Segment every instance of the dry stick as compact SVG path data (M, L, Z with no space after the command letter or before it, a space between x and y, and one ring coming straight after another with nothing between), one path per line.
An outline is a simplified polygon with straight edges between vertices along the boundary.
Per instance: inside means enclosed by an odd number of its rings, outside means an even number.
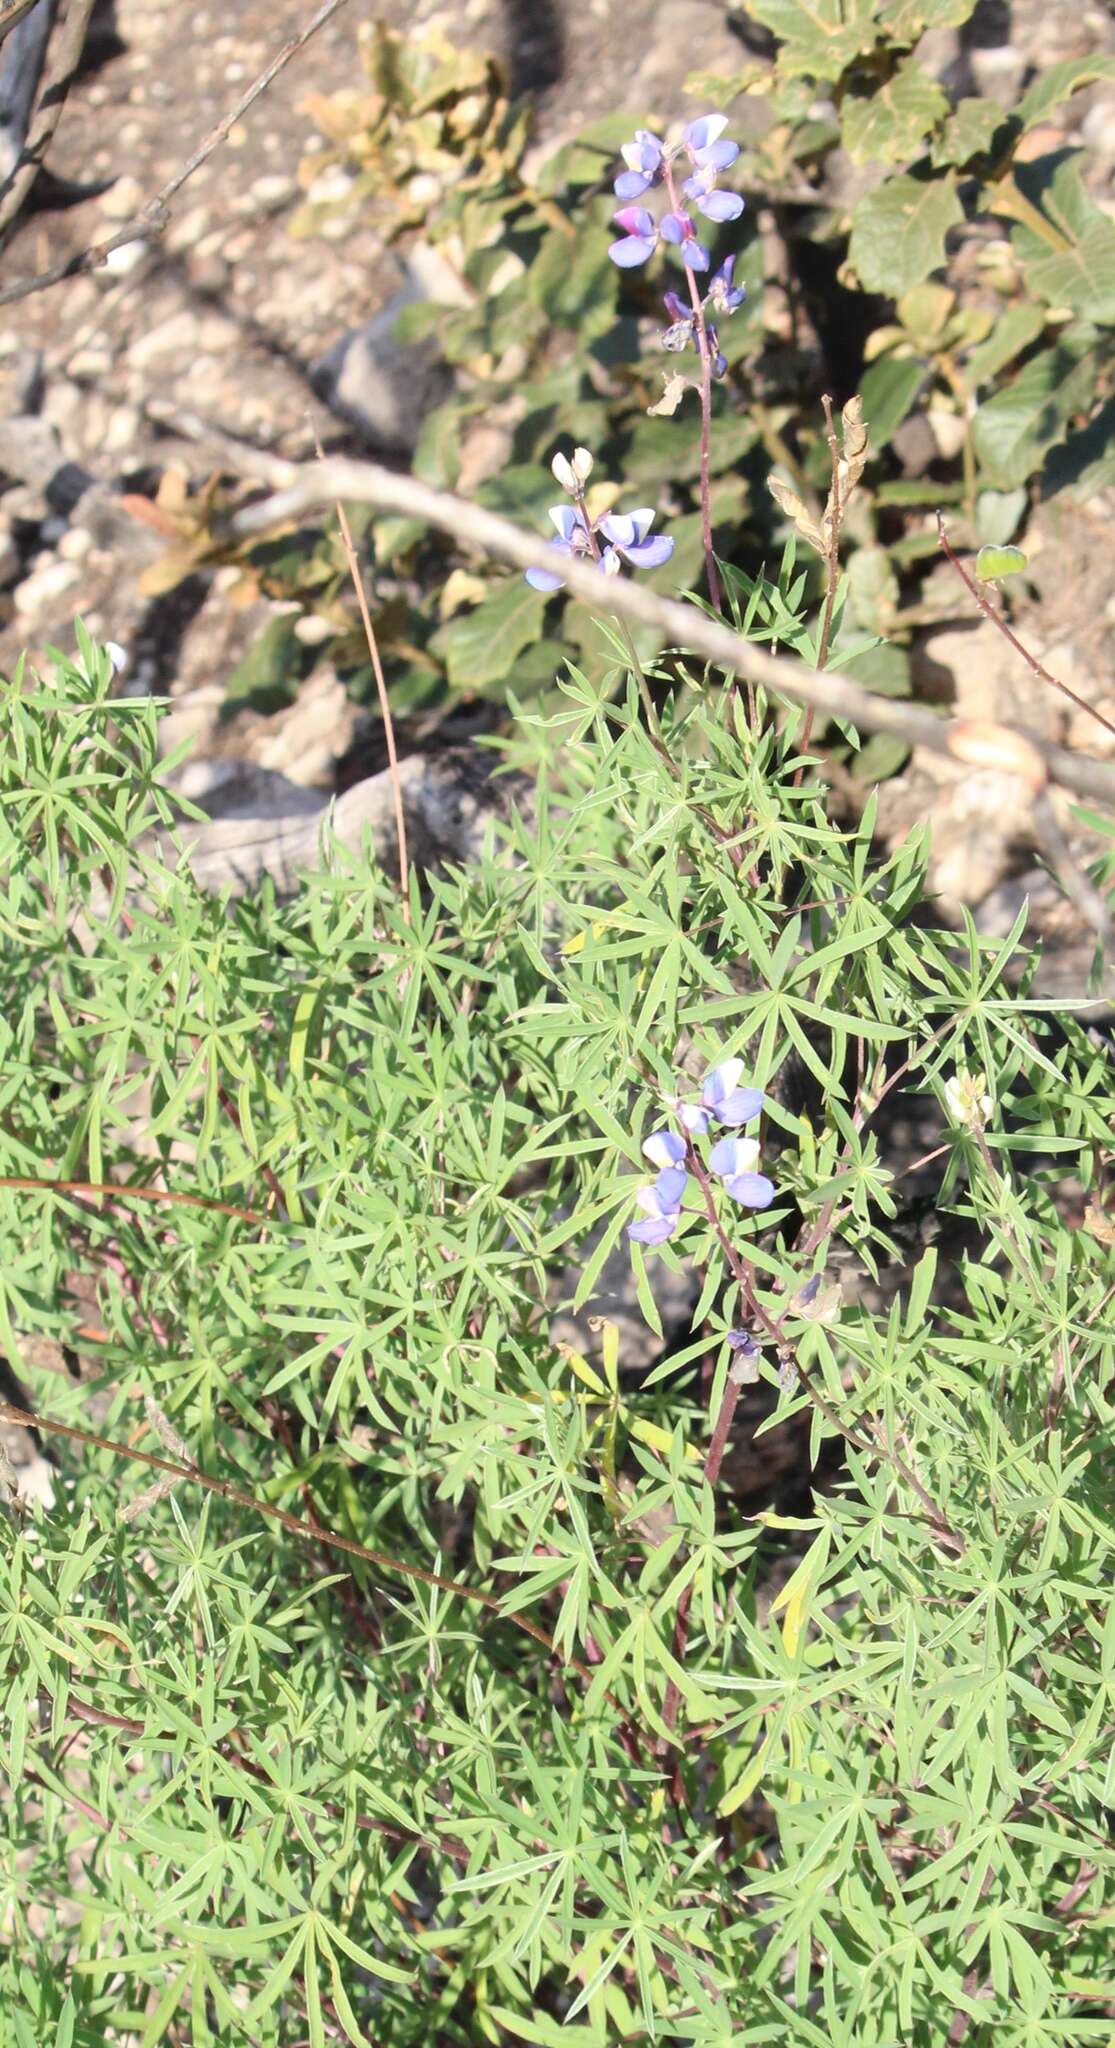
M826 561L826 588L816 668L819 672L826 668L831 637L836 595L839 580L840 496L840 453L835 430L831 396L823 395L822 401L831 460L831 510ZM813 730L814 710L811 706L806 715L798 743L802 752L808 748ZM795 779L800 781L802 770Z
M951 741L954 724L925 707L873 694L841 674L819 673L784 657L773 656L691 605L663 598L623 576L604 579L594 567L571 558L486 509L370 462L331 458L321 463L287 466L288 486L232 515L227 530L233 541L250 538L342 499L413 517L454 536L458 542L526 569L534 565L559 574L568 590L591 610L655 628L673 645L830 716L845 718L869 731L892 733L909 744L955 759ZM1050 778L1078 794L1115 806L1115 764L1077 755L1029 733L1026 737L1045 761Z
M1051 674L1014 633L1002 614L956 554L949 541L942 513L937 511L937 524L939 543L946 558L963 582L979 608L1021 657L1035 676L1060 692L1115 737L1115 724L1063 682Z
M0 46L21 19L36 5L36 0L0 0Z
M60 38L55 61L50 69L48 82L40 94L32 128L21 152L20 159L0 203L0 251L6 245L24 203L41 169L78 69L95 0L71 0Z
M209 1210L260 1225L267 1223L268 1218L261 1213L211 1198L159 1188L73 1180L56 1180L42 1177L22 1176L0 1176L0 1189L22 1190L92 1197L105 1197L116 1200L175 1204Z
M139 213L109 237L43 271L16 281L0 292L0 307L70 278L100 267L114 250L135 240L156 240L168 226L170 200L227 138L228 134L291 59L343 4L345 0L324 0L304 29L288 40L253 83Z
M270 1502L260 1499L233 1482L205 1472L193 1464L170 1460L72 1425L0 1401L0 1421L62 1437L86 1447L99 1449L180 1480L196 1483L210 1493L259 1516L273 1520L300 1541L313 1547L323 1544L389 1572L441 1590L487 1608L532 1637L561 1663L566 1662L588 1685L594 1681L594 1671L573 1655L563 1660L551 1635L523 1614L506 1612L498 1596L369 1547L337 1531L312 1525ZM612 1693L607 1694L609 1702L624 1712Z
M343 502L337 499L336 510L344 551L355 590L376 684L387 751L397 838L400 895L403 919L408 927L411 922L407 834L392 713L377 639L371 617L351 530ZM315 431L314 438L319 462L324 460L320 440Z

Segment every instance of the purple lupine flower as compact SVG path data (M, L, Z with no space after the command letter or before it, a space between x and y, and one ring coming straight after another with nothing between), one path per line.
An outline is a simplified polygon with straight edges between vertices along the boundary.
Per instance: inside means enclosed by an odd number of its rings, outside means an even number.
M706 303L711 303L717 312L725 316L732 314L743 302L746 296L745 287L733 285L735 254L730 254L718 267L710 279Z
M647 261L654 252L657 242L659 230L653 215L644 207L629 204L613 213L615 223L624 229L624 236L610 245L608 253L612 261L622 268L636 267Z
M749 1208L760 1209L769 1206L775 1195L774 1185L768 1178L754 1170L760 1154L757 1141L733 1136L722 1139L712 1148L708 1163L711 1172L721 1179L728 1194Z
M683 129L682 142L694 165L700 170L711 169L717 171L729 168L739 156L739 146L723 137L723 131L727 125L727 115L711 115L699 119L689 124Z
M551 544L554 553L564 553L574 557L593 557L590 530L584 515L578 507L563 505L551 508L549 514L560 538ZM537 590L548 592L564 587L562 575L539 568L530 568L525 573L527 581Z
M705 1078L699 1103L695 1105L678 1104L678 1119L692 1134L703 1135L708 1129L710 1118L726 1124L736 1126L750 1122L762 1112L764 1101L762 1091L754 1088L741 1089L738 1085L743 1069L743 1061L735 1057L723 1062L709 1071Z
M682 262L690 269L703 272L708 269L711 258L708 251L698 238L696 229L691 217L685 212L679 210L665 214L659 224L659 232L663 240L679 249ZM639 258L630 260L646 260Z
M717 185L717 175L714 169L707 169L697 173L685 182L683 189L686 195L706 218L721 223L738 218L744 210L744 202L740 194L720 190Z
M812 1276L799 1291L797 1298L798 1305L803 1306L811 1305L815 1301L820 1289L822 1277L821 1272Z
M634 141L623 146L620 153L629 168L614 181L615 195L625 202L636 199L657 182L662 170L664 151L661 139L650 131L641 129L636 131Z
M599 530L610 544L604 551L602 566L606 574L617 574L624 560L637 568L651 569L660 566L670 558L674 550L674 540L663 535L648 536L655 514L652 508L639 508L629 515L608 515L599 522Z
M678 1133L663 1130L651 1135L643 1144L642 1151L660 1170L653 1185L640 1188L635 1193L636 1204L647 1213L642 1218L628 1225L627 1234L634 1241L655 1245L667 1241L680 1222L680 1207L688 1177L682 1162L686 1155L686 1141Z

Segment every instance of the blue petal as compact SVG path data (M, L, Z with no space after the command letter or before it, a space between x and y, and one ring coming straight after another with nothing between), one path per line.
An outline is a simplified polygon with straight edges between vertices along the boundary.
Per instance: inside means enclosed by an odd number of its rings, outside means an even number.
M738 218L744 210L744 203L740 195L728 191L714 190L704 197L698 197L696 202L699 210L707 218L719 223L725 222Z
M653 176L642 171L631 170L623 173L615 180L613 188L615 195L625 201L630 201L636 199L649 189L653 182Z
M666 1241L677 1227L680 1218L678 1212L666 1217L647 1217L627 1225L627 1235L630 1240L650 1245L659 1245Z
M709 251L698 241L690 240L684 243L681 251L682 259L686 266L693 270L704 272L708 269L710 261Z
M737 1089L732 1091L718 1103L710 1105L715 1116L723 1123L736 1126L750 1122L762 1112L764 1101L762 1091L755 1089Z
M649 569L657 567L669 560L674 550L674 539L664 536L653 536L646 540L628 547L623 550L629 562L636 568Z
M530 568L525 573L525 579L536 590L549 592L564 587L564 579L560 576L538 568Z
M698 151L698 161L702 168L709 168L719 171L730 167L737 159L740 153L739 145L724 138L707 145Z
M656 1189L663 1211L678 1209L687 1184L688 1176L686 1170L679 1165L662 1169L657 1178Z
M647 261L652 254L655 245L649 238L629 236L610 245L608 252L610 258L618 267L625 268L637 267Z
M752 1171L728 1177L724 1181L725 1189L732 1198L753 1209L764 1209L774 1200L776 1190L773 1183L764 1175Z

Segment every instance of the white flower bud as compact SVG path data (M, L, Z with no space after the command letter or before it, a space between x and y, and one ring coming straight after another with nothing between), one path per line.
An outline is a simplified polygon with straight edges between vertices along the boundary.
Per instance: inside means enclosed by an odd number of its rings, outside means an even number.
M574 498L580 495L593 467L593 458L589 450L579 447L574 450L572 461L561 453L555 455L551 464L552 473L561 488Z
M973 1073L966 1069L960 1069L945 1085L945 1102L953 1123L959 1127L972 1129L984 1127L992 1113L993 1101L987 1089L985 1076L981 1073Z

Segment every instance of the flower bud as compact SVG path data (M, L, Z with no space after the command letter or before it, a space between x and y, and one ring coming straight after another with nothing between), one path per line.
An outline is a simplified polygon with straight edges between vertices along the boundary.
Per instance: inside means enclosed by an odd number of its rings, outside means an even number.
M593 467L593 457L587 449L579 447L574 450L572 461L561 453L555 455L551 464L552 473L561 488L574 498L580 495Z

